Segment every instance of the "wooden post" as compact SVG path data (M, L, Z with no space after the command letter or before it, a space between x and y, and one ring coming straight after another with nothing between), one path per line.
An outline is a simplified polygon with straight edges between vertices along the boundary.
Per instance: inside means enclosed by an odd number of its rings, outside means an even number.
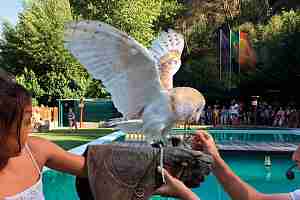
M84 127L83 126L83 115L84 101L83 97L81 97L80 100L79 109L80 107L80 128Z

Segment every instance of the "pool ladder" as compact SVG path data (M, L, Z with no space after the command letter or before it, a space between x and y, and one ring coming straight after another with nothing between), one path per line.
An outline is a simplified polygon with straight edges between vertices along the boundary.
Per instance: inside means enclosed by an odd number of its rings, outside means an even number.
M270 156L265 156L264 163L265 167L271 167L272 164Z
M266 155L264 159L264 164L266 171L266 175L265 177L266 181L270 181L271 179L272 174L271 172L271 168L272 164L270 156L268 156Z

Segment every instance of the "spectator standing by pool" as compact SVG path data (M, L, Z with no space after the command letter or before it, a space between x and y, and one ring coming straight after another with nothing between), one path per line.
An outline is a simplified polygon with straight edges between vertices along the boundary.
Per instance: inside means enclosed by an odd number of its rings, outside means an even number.
M72 108L69 108L68 116L69 126L73 131L73 126L75 129L76 130L77 130L77 126L76 117L75 113L72 111Z
M273 124L273 127L275 122L276 116L276 109L274 106L271 110L271 114L270 125L271 127Z
M276 126L280 126L280 127L282 126L285 119L284 120L285 116L285 113L283 109L281 108L283 107L280 107L276 114L274 122L274 124L272 125Z
M290 106L287 106L285 110L285 116L284 120L285 118L284 125L285 126L289 125L288 124L289 117L291 112L291 110Z
M231 122L232 125L236 125L238 124L239 110L239 105L233 101L231 106L230 107L230 112L229 110L230 114L230 118Z
M211 106L208 106L206 112L206 123L207 125L211 125L212 123L212 111Z
M221 112L220 111L221 124L223 125L227 125L228 123L229 116L229 112L227 108L225 107L227 106L223 106Z
M217 126L215 125L219 124L219 110L217 106L218 105L214 105L213 113L212 114L213 122L213 126Z

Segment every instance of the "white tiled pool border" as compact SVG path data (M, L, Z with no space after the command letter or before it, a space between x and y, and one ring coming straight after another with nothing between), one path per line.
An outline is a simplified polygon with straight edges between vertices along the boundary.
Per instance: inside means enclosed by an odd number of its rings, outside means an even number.
M99 138L87 143L74 148L69 150L68 152L73 153L78 155L82 155L86 149L88 145L103 144L111 143L119 138L126 135L125 134L125 133L121 131L117 131L110 134ZM44 167L43 171L50 170L49 168L45 167Z

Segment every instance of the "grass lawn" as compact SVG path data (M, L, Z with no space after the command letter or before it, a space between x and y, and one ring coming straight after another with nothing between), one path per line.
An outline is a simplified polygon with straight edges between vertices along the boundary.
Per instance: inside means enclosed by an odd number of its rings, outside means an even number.
M100 129L82 129L75 131L77 132L72 132L69 130L65 129L53 130L49 132L43 133L34 133L31 135L41 137L49 140L55 143L60 146L66 150L68 150L75 147L83 144L98 138L106 135L113 132L115 130L111 129L104 128Z

